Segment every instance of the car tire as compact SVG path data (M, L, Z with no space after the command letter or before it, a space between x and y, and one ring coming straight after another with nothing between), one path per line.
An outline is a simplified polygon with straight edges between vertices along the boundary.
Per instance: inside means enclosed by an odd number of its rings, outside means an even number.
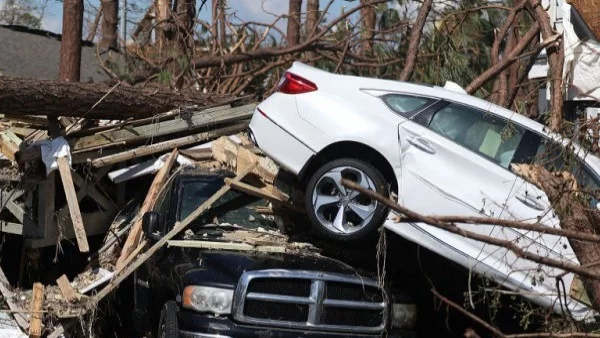
M339 178L348 178L358 183L362 186L375 191L384 196L389 196L389 185L380 171L368 163L361 160L349 158L342 158L327 163L318 168L311 177L306 187L305 202L308 216L316 233L326 238L338 241L355 241L374 236L387 217L388 209L382 204L366 196L350 190L346 190L341 185L334 182ZM342 206L344 211L340 213Z
M167 301L164 305L161 312L159 322L158 330L157 334L157 338L165 338L178 337L178 325L177 318L178 306L175 301Z

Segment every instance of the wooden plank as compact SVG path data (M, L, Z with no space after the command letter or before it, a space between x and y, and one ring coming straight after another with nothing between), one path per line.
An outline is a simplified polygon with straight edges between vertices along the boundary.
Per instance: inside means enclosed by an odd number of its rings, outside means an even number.
M18 223L2 221L0 219L0 232L13 234L22 235L23 233L23 225Z
M96 167L100 167L150 155L167 151L176 148L202 142L224 135L241 131L246 129L248 124L246 123L242 123L211 131L161 142L151 145L139 147L135 149L95 159L91 161L92 166Z
M65 157L59 157L57 161L62 182L65 193L74 231L78 246L80 252L89 252L89 245L88 245L86 233L78 203L74 186L71 174L71 170L68 161Z
M225 178L225 183L235 189L251 195L263 198L270 201L278 202L283 203L288 201L289 197L280 191L277 195L273 192L265 188L258 188L245 183L232 180L229 178Z
M55 224L54 215L55 212L56 172L52 171L47 177L44 183L40 184L38 200L38 226L40 229L43 236L41 237L48 237L50 227Z
M43 306L44 298L44 286L40 283L34 283L33 287L31 313L31 317L29 329L29 338L40 338L42 334L42 324L43 314L41 311Z
M242 158L249 156L253 160L257 161L258 165L254 169L253 173L257 175L266 182L273 183L277 176L279 169L277 165L269 158L259 156L250 151L246 152L247 149L236 143L228 137L221 137L213 142L211 148L213 153L213 157L218 161L226 165L231 169L236 170L238 157L238 152L243 151L244 155Z
M137 247L142 236L142 221L144 213L151 211L161 190L169 176L169 173L177 157L177 149L174 149L165 161L165 163L157 173L152 183L136 218L118 259L116 264L116 268L121 269L125 261L133 251Z
M10 160L15 162L15 155L19 150L20 145L22 141L20 138L11 131L5 130L0 132L0 152Z
M192 133L197 130L212 125L250 118L256 106L255 103L234 108L229 108L225 106L208 109L193 113L188 118L180 118L172 120L133 127L84 137L72 142L72 149L77 150L120 142L138 142L149 138L153 138L178 133Z
M10 285L2 269L0 267L0 292L2 295L4 300L8 306L10 310L22 312L22 310L18 304L14 302L14 295L11 289L10 290ZM15 313L14 317L17 323L23 331L27 332L29 322L24 314L20 313Z
M124 269L118 273L113 281L112 281L95 296L96 303L111 292L132 273L140 267L145 261L159 250L170 240L182 231L200 216L204 214L217 201L226 193L231 189L228 185L224 185L187 217L182 221L178 223L166 234L145 252L139 256L129 264L124 265ZM242 172L233 179L237 181L242 179L252 171L256 167L256 162L249 166ZM134 256L130 256L130 260L134 258ZM142 247L143 246L139 246L138 249Z
M75 301L77 298L77 296L74 289L73 288L66 275L63 274L63 275L59 277L56 281L59 288L65 300L69 302Z

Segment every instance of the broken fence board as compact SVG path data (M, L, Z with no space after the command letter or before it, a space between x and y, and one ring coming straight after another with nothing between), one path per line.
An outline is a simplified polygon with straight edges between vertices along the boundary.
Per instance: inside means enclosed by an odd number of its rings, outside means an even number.
M73 182L71 174L71 170L68 161L65 157L59 157L57 161L69 210L78 246L80 252L89 252L89 246L87 241L87 237L82 218Z
M44 286L40 283L34 283L33 288L32 298L31 317L29 328L29 338L40 338L42 334L42 324L43 314L41 311L43 306L44 298Z
M142 222L144 213L151 211L161 190L169 176L169 173L177 157L177 149L174 149L166 160L164 165L157 173L152 183L140 209L137 217L126 240L116 264L116 268L119 269L122 267L124 262L132 252L139 244L142 233Z
M138 148L115 154L101 157L91 161L92 166L96 167L100 167L150 155L170 150L176 148L192 144L206 141L216 137L245 130L248 124L246 123L235 124L235 125L215 130L161 142L151 145L139 147Z
M95 296L95 300L99 301L111 292L132 273L140 267L145 261L159 250L170 240L179 233L200 216L204 214L217 201L231 189L228 185L223 185L223 186L182 221L178 223L165 235L145 252L139 255L136 259L125 265L123 270L116 275L115 279ZM234 178L234 180L239 181L252 171L256 167L256 162L254 162L241 173ZM128 259L134 259L133 255Z

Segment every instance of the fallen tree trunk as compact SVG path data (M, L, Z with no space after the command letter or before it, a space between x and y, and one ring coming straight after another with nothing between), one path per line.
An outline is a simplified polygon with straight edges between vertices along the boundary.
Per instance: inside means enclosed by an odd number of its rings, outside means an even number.
M112 87L104 84L65 83L56 81L0 77L0 114L27 115L67 116L93 118L112 119L142 118L152 116L178 107L195 106L206 107L229 102L234 99L230 96L208 95L196 91L180 92L155 88L148 88L142 89L117 85Z

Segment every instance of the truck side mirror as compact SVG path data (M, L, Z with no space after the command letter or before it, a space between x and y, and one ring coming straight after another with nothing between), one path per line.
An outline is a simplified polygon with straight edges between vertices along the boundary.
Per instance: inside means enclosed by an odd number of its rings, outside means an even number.
M143 214L142 223L142 229L147 238L155 240L159 240L164 234L160 233L159 226L160 214L156 212L147 212Z

